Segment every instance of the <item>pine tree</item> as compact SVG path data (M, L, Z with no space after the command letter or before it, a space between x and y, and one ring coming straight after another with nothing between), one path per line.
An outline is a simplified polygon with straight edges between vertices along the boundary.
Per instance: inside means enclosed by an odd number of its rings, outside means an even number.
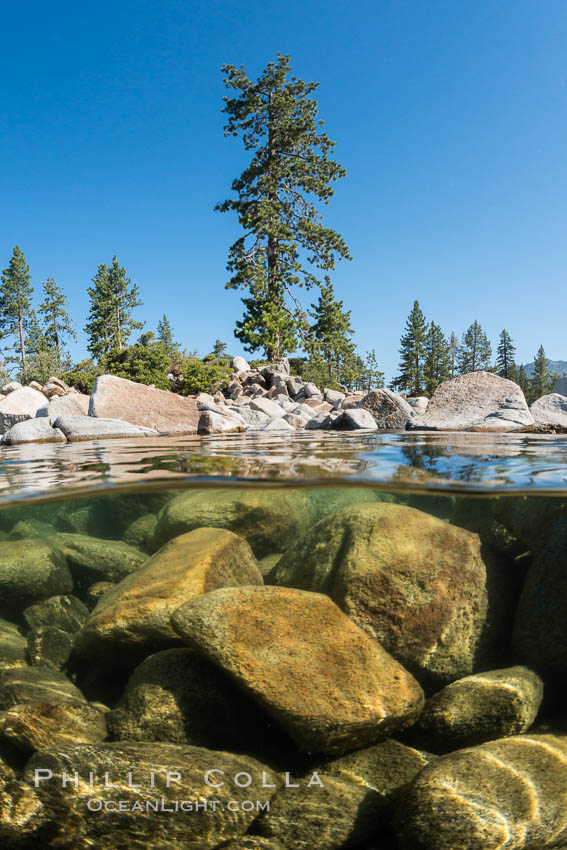
M315 82L306 83L294 76L289 78L290 58L278 53L277 60L269 63L255 82L248 78L244 67L223 65L226 87L235 93L233 97L225 97L225 136L242 136L245 150L253 152L250 164L231 186L237 197L218 204L216 210L236 212L244 233L230 246L227 268L231 275L226 288L248 290L249 296L243 299L247 311L235 334L249 351L262 347L271 361L296 348L296 336L301 330L303 316L295 295L296 287L320 285L316 270L331 271L337 258L350 258L347 246L339 234L323 225L318 205L328 202L333 192L331 184L345 175L345 170L329 156L335 145L321 129L317 103L311 96L318 86Z
M219 339L217 339L213 347L213 352L212 352L217 359L219 358L226 357L227 345Z
M518 376L518 383L527 400L529 394L529 381L524 365L520 365Z
M486 333L482 329L482 328L476 319L463 336L461 346L458 357L458 362L460 374L465 374L478 371L489 370L492 356L492 349Z
M157 338L159 342L163 343L169 355L172 355L178 351L179 347L175 340L172 326L167 316L164 314L157 324Z
M45 338L48 348L52 349L55 355L54 362L56 367L55 372L61 372L62 363L65 358L63 346L63 342L67 338L77 339L75 326L67 311L68 302L63 290L57 285L53 277L49 277L42 285L44 294L44 300L39 307L39 311L43 316L45 327Z
M15 336L19 339L15 349L19 352L19 359L24 380L27 378L27 369L25 339L26 327L31 308L33 291L30 272L23 253L16 244L13 250L9 265L2 273L0 289L0 338Z
M93 286L86 289L92 302L85 330L89 337L88 349L92 356L99 360L110 351L115 348L119 351L124 347L132 331L143 327L143 323L134 320L131 315L134 309L142 304L139 298L139 290L136 284L131 284L131 280L127 278L125 269L120 266L115 255L109 268L104 264L98 266L97 273L93 279Z
M325 284L321 286L320 294L317 304L311 304L310 316L315 320L311 328L312 343L314 350L319 351L326 366L328 374L328 379L332 382L342 370L343 366L352 356L354 352L354 345L350 338L353 332L351 325L351 311L343 310L343 302L336 300L333 286L329 277L325 275Z
M70 357L60 350L56 349L53 341L38 319L36 313L32 310L29 315L26 327L25 343L27 363L26 380L35 380L43 384L52 376L60 374L71 366ZM22 379L24 374L19 374Z
M515 361L515 356L516 350L511 337L507 330L503 329L500 334L499 343L497 351L496 369L499 376L517 382L518 380L518 373Z
M398 390L412 396L419 396L423 394L425 382L424 377L424 372L426 349L427 323L418 301L416 299L406 323L405 332L401 339L400 356L400 374L393 383Z
M454 331L452 330L450 340L450 352L451 366L450 377L454 379L456 372L456 364L458 351L460 346L459 343L458 338Z
M432 321L429 327L425 343L425 361L424 368L425 390L426 394L430 397L439 384L449 379L451 375L452 366L451 347L447 341L440 326L436 324Z
M384 385L384 373L379 370L375 351L373 348L371 352L367 352L365 366L364 379L366 384L365 388L369 391L372 389L382 388Z
M529 384L528 398L530 404L544 395L548 394L551 390L552 386L552 379L549 373L548 364L543 345L541 345L534 359L534 374Z

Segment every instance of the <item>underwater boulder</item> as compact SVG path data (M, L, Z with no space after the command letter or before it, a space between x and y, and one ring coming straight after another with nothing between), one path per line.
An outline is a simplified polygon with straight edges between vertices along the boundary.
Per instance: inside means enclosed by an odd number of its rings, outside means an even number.
M25 637L21 633L17 625L4 619L0 619L0 671L7 669L28 666L27 655L27 642Z
M159 741L208 747L216 749L259 754L275 748L284 737L268 715L255 705L229 676L201 655L187 648L175 648L155 653L144 660L133 672L118 703L106 716L111 740L147 741ZM290 743L287 739L283 752L289 752Z
M65 557L77 584L84 588L98 581L119 581L141 567L148 559L148 555L122 541L108 540L81 534L60 533L50 541Z
M244 584L262 584L262 577L256 560L248 544L242 537L223 529L200 528L173 539L141 567L103 595L76 637L75 650L82 657L94 660L101 664L125 665L141 660L152 652L179 643L179 637L170 624L171 615L182 603L216 588Z
M111 743L54 747L35 753L28 762L23 776L31 786L39 775L37 793L54 832L53 845L70 850L89 850L94 847L179 848L197 847L201 850L213 850L228 841L242 836L259 814L255 806L241 805L252 800L269 801L280 784L279 776L266 765L248 756L166 743ZM63 773L72 776L76 773L85 781L63 787ZM116 806L105 809L105 802L123 800L121 810ZM248 781L244 774L250 774L250 786L241 788L238 783ZM191 809L176 807L181 802L191 805ZM105 774L113 785L107 787ZM95 805L86 806L94 798ZM91 772L94 780L88 783Z
M123 542L142 551L149 551L149 543L157 525L157 515L150 513L137 517L126 529L123 536Z
M107 733L104 713L97 708L85 702L59 704L36 702L22 704L16 704L6 711L0 725L0 736L25 752L32 752L52 746L76 745L101 742L106 739Z
M230 842L223 846L223 850L289 850L278 840L255 835L245 835L240 839Z
M534 722L543 697L543 683L537 674L524 666L515 667L476 674L453 682L427 700L424 709L411 733L413 738L425 747L437 753L444 753L501 738L526 732Z
M402 850L454 850L465 847L469 850L517 850L554 847L567 837L567 737L550 735L520 735L483 744L443 756L424 769L400 798L396 820L396 829Z
M42 703L56 705L70 703L86 703L85 698L79 689L61 672L47 668L30 666L26 667L8 669L0 671L0 710L9 708L20 703Z
M370 744L413 722L423 706L423 691L413 677L379 645L347 618L328 597L299 590L276 587L234 587L212 591L181 606L172 617L172 626L188 645L200 652L232 676L249 695L273 717L302 750L338 754Z
M276 490L236 489L218 490L212 489L207 491L191 491L178 495L160 511L151 546L153 552L173 537L200 527L229 529L247 539L257 557L262 557L275 551L283 552L295 538L303 533L313 521L314 511L306 493L302 491Z
M73 586L72 577L64 557L48 541L35 540L17 540L0 542L0 585L2 589L2 595L0 603L0 613L12 616L33 603L57 594L64 594L70 592Z
M383 820L382 806L379 794L372 788L343 776L333 776L322 773L317 775L318 783L308 788L296 781L297 787L281 788L271 801L270 810L261 814L253 829L262 835L285 843L286 850L339 850L346 847L361 847L370 838L376 838Z
M403 505L379 502L346 507L321 520L285 553L270 578L274 584L328 594L354 623L374 638L411 672L423 680L445 683L472 673L481 644L487 611L486 568L481 555L478 535L448 524L428 514Z

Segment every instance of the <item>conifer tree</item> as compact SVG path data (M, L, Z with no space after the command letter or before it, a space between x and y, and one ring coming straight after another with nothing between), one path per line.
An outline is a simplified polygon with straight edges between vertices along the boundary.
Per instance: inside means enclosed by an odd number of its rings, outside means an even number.
M125 345L133 330L142 328L144 324L131 318L133 310L142 304L137 285L131 283L124 268L120 266L115 254L110 267L103 264L98 267L97 273L93 279L93 286L87 289L91 302L89 315L85 330L89 337L88 350L98 360L114 348L120 351Z
M39 307L39 311L43 316L45 327L45 340L48 348L53 350L54 355L55 372L61 371L64 356L63 343L67 337L76 340L77 336L74 323L71 319L67 310L68 302L63 290L56 283L53 277L49 277L42 285L44 294L44 300Z
M227 347L226 343L223 342L219 339L217 339L213 347L213 353L217 359L218 358L226 357Z
M450 340L450 350L451 366L450 377L454 378L456 374L457 355L459 348L459 341L457 335L452 330Z
M178 351L179 347L175 340L172 326L167 316L164 314L157 324L157 340L163 343L169 355L171 355Z
M511 337L507 330L503 329L500 334L499 343L497 351L496 369L498 376L518 382L518 373L515 361L515 354L516 350Z
M428 396L431 396L438 385L451 377L452 362L451 355L451 348L444 335L441 327L432 321L428 330L425 343L425 360L424 369L425 391Z
M2 271L0 289L0 338L11 336L17 336L16 349L19 353L19 358L23 379L27 378L26 348L25 343L26 327L31 309L33 291L29 267L20 248L16 245L13 250L9 265Z
M393 383L398 390L412 396L422 396L425 386L424 373L426 350L427 322L417 300L415 300L406 324L405 332L401 339L400 356L400 374Z
M384 385L384 373L379 370L375 351L373 348L371 352L367 352L365 366L364 377L366 384L365 388L369 391L372 389L382 388Z
M328 379L331 381L338 376L354 352L354 345L351 340L353 331L351 325L351 311L343 310L343 301L336 300L333 286L329 277L325 275L325 284L321 286L318 302L311 305L310 316L315 320L311 327L312 344L315 349L319 351L328 371Z
M486 370L490 369L490 363L492 355L492 349L486 333L482 329L482 328L476 319L463 336L461 346L458 357L458 361L460 374L465 374L473 372Z
M529 385L528 398L529 396L529 404L551 391L553 380L549 373L548 364L543 345L541 345L534 359L534 373Z
M518 373L518 383L527 400L529 394L529 380L524 365L520 365Z
M318 270L331 271L337 258L350 258L347 246L339 234L323 225L318 205L327 203L333 193L332 183L345 175L345 170L329 156L335 145L321 129L317 102L311 97L319 85L290 76L290 58L278 53L276 61L270 62L255 81L248 79L244 66L223 65L224 83L235 95L224 98L225 136L241 136L245 150L253 152L250 163L231 186L237 197L217 204L217 211L235 211L244 232L230 247L227 268L231 275L226 288L247 290L249 295L242 300L247 310L235 333L247 350L263 349L270 361L296 349L296 335L301 331L304 317L295 294L297 287L320 285Z
M25 345L26 349L27 367L26 380L35 380L43 384L52 376L60 374L71 365L70 358L60 349L56 349L53 340L40 322L34 310L32 310L29 315L26 327Z

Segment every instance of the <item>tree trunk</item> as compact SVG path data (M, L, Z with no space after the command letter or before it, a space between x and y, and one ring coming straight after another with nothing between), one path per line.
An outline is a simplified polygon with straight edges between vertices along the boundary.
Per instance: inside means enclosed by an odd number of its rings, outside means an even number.
M22 364L22 368L24 379L26 376L27 370L26 357L24 337L23 328L23 319L20 313L18 317L18 322L20 342L20 347Z
M120 310L118 307L116 312L117 322L117 346L118 350L122 350L122 346L121 325Z

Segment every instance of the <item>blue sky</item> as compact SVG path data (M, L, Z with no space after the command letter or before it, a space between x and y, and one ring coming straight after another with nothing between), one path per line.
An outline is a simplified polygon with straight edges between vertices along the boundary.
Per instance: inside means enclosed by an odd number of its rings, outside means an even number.
M73 315L82 329L88 310L86 289L99 263L110 261L114 253L140 287L144 303L140 316L151 329L165 311L185 347L207 353L218 336L236 353L242 352L231 332L241 313L240 294L224 291L226 252L239 230L235 218L212 212L248 159L238 140L223 138L221 63L243 64L254 77L278 51L291 54L294 74L320 82L318 99L328 134L338 142L336 157L349 171L326 210L326 223L344 234L354 261L340 264L332 279L351 314L360 352L373 348L389 379L397 372L399 338L413 300L418 298L427 316L460 335L476 317L496 344L499 331L506 326L516 342L519 362L531 361L541 342L552 359L567 359L566 321L567 223L567 6L563 0L354 0L307 0L272 3L267 0L184 0L103 0L2 4L3 42L0 57L0 266L5 267L16 242L26 254L36 287L50 274L67 290ZM84 337L71 351L76 359L86 354ZM304 304L316 299L304 292Z

